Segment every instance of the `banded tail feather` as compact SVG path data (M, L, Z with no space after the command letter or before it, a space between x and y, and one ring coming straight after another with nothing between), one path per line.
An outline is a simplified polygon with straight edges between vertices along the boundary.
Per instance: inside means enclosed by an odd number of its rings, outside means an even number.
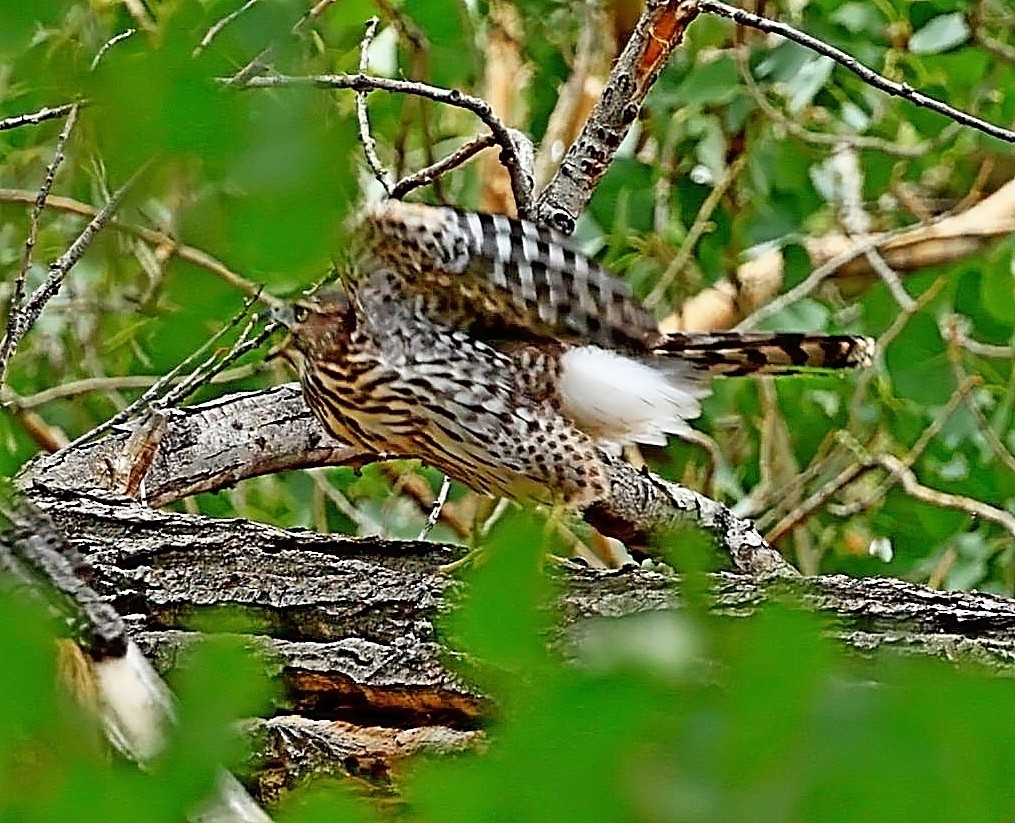
M783 375L867 367L873 363L875 343L871 338L853 335L834 335L810 333L718 332L714 333L676 333L665 335L653 349L657 353L671 354L712 375L737 376L756 374Z

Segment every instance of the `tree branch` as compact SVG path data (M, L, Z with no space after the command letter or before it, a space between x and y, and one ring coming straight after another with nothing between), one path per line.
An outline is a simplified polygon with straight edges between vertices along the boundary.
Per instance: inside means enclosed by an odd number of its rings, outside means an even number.
M553 227L567 234L571 234L580 215L638 115L643 101L673 50L681 41L686 28L698 13L697 0L648 0L636 28L612 70L601 97L586 122L579 136L566 153L555 175L537 198L535 211L537 223Z
M502 151L502 160L510 175L513 194L521 217L532 218L532 191L531 148L522 134L506 126L494 112L486 101L453 89L443 88L424 83L361 74L337 74L302 76L274 75L247 78L242 84L242 88L271 88L295 86L313 86L321 88L349 89L359 92L380 90L417 96L473 112L490 130Z
M233 394L199 406L160 410L166 421L156 452L142 475L147 501L154 506L163 506L187 496L230 486L243 479L280 471L326 465L357 465L386 457L363 453L325 434L305 404L298 383L263 391ZM724 506L696 492L635 469L625 461L602 452L610 476L610 496L585 510L585 519L606 535L648 546L651 537L692 521L715 536L736 569L753 574L793 573L779 554L770 549L752 524L733 516ZM126 429L97 441L74 444L54 454L38 458L25 467L17 481L25 488L102 489L122 493L118 478L137 473L123 463L132 432L146 423L141 419Z
M36 125L47 120L61 118L67 116L78 106L75 102L54 107L45 107L35 112L0 119L0 131L16 128L27 125Z
M906 84L891 80L865 66L852 56L787 24L765 18L715 0L698 0L699 9L728 18L740 24L784 37L833 60L858 76L871 86L894 96L899 97L996 138L1010 143L1015 142L1015 132L990 123L953 107L919 91Z

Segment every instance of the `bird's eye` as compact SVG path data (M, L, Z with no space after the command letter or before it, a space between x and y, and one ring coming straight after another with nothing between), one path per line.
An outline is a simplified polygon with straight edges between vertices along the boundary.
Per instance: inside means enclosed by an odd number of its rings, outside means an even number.
M304 323L308 318L310 313L309 309L305 306L297 304L293 306L293 319L298 323Z

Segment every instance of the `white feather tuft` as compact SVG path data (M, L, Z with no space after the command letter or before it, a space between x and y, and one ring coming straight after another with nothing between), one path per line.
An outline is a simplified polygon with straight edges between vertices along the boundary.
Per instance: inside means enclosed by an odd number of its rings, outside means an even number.
M136 645L130 643L124 656L106 658L95 662L95 672L104 710L103 714L110 740L126 755L141 762L151 761L163 748L166 728L175 717L173 698Z
M632 443L665 445L667 434L686 434L691 431L686 421L700 415L699 399L709 393L708 388L695 379L689 366L678 360L638 360L594 346L583 346L567 350L562 357L560 389L563 413L585 432L605 445L621 446Z

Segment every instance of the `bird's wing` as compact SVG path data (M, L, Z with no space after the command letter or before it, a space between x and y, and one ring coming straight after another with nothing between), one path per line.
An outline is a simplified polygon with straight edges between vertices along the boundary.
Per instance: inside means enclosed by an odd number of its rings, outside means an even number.
M558 339L642 350L658 335L656 319L633 298L626 283L579 253L561 233L507 217L388 200L364 214L358 236L359 277L383 281L404 294L413 295L424 312L437 322L469 330L478 336Z

